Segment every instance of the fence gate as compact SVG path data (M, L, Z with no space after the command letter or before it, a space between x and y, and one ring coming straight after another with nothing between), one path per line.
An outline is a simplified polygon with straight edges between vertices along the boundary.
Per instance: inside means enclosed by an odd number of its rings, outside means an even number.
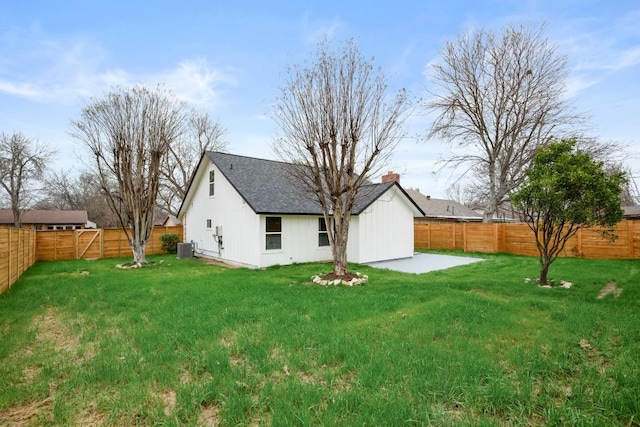
M75 231L75 237L76 259L98 259L103 257L103 248L102 229L81 229Z

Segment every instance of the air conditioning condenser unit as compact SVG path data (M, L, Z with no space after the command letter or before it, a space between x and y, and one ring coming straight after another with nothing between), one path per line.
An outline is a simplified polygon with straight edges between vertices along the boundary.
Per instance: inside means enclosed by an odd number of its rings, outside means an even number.
M180 259L186 259L193 258L193 244L191 243L178 243L177 248L177 258Z

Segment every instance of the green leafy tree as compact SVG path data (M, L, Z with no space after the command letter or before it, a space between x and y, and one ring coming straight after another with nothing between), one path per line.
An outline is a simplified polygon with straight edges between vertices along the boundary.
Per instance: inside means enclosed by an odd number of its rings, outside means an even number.
M521 212L535 236L541 268L539 281L542 286L548 284L547 274L550 266L564 248L567 241L582 228L591 227L600 227L602 235L612 240L616 238L613 226L624 218L621 206L621 187L627 182L624 172L615 172L607 173L603 163L595 161L588 153L580 152L575 149L576 140L563 140L551 144L545 148L540 148L534 158L532 166L526 170L526 182L511 198L514 207Z

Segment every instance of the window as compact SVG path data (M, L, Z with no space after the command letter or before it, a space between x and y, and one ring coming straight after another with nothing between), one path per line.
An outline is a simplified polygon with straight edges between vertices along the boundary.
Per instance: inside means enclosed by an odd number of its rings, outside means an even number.
M207 228L211 228L212 226L212 221L211 219L207 219L206 222L206 226Z
M212 169L209 173L209 196L213 196L214 194L215 175L215 171L213 170Z
M318 246L322 247L324 246L328 246L330 245L329 240L326 223L324 218L319 218L319 226L318 231L319 229L318 240Z
M266 250L273 250L282 248L281 238L282 228L282 221L281 217L266 217Z

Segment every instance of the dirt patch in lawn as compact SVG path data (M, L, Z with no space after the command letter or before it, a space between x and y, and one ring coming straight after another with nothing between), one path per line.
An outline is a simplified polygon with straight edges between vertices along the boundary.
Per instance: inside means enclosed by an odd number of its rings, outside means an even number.
M53 420L53 412L54 402L52 397L48 397L43 400L15 407L5 412L0 412L0 425L24 426L50 424Z
M220 411L218 405L214 402L210 403L205 403L202 405L202 409L197 421L197 426L216 426L221 425L221 419L219 413Z
M161 395L164 408L164 413L167 417L171 416L174 411L176 405L177 399L176 391L170 390Z
M34 316L33 323L36 330L36 342L40 344L51 344L57 352L66 352L79 355L76 361L78 363L86 359L90 359L95 357L95 343L88 343L85 349L80 342L80 334L73 332L69 326L64 321L63 311L49 306L43 315ZM78 318L77 321L82 323L82 319ZM83 329L80 323L80 329Z
M70 333L68 326L61 320L61 313L50 306L43 315L34 317L33 322L37 330L36 339L37 343L52 343L56 351L73 351L79 349L79 337Z
M600 291L597 297L595 298L599 299L603 299L606 295L613 294L615 298L619 297L622 292L623 289L621 288L616 287L616 283L612 281L608 283L600 290Z
M201 257L199 258L198 258L201 262L205 264L212 265L234 269L242 268L242 266L237 265L228 263L218 260L209 258Z
M92 401L85 407L79 413L76 418L77 424L84 427L101 426L105 424L106 420L106 415L98 410L96 403Z

